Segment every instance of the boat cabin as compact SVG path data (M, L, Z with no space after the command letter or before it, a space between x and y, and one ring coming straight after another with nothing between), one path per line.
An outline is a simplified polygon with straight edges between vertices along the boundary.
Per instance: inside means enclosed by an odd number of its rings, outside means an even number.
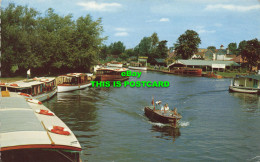
M32 96L37 96L41 94L47 93L53 91L56 87L56 82L55 78L50 78L40 77L42 78L25 79L27 80L18 81L10 83L0 83L1 91L5 91L7 90L11 92L20 92L24 93L29 94Z
M240 76L236 76L233 81L233 86L241 87L256 88L260 88L260 75L258 74L259 75L254 75Z

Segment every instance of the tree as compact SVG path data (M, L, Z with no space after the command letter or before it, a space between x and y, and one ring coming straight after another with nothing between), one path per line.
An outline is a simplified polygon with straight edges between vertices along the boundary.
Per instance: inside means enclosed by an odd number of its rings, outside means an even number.
M208 46L207 49L213 51L211 52L215 52L216 51L216 47L214 46Z
M258 66L258 62L260 61L260 42L256 39L252 39L254 40L250 40L246 42L246 44L243 43L244 46L245 44L244 48L242 48L241 52L242 58L246 60L248 64L250 72L251 70L252 72L252 67L254 66Z
M111 55L115 55L119 56L121 54L125 52L125 48L126 48L122 42L120 41L112 43L111 43L109 47L109 51Z
M194 53L196 53L198 50L198 46L201 42L200 38L199 37L198 33L192 30L186 30L186 32L180 36L175 44L174 43L175 50L177 57L179 57L183 59L190 59Z
M138 48L138 56L148 56L148 58L151 52L152 46L152 41L151 37L144 37L140 42L137 48Z
M26 70L31 69L34 75L37 71L38 75L47 74L50 72L57 74L66 72L79 71L89 71L90 67L95 64L98 59L98 54L100 53L102 45L102 41L106 39L106 37L100 37L103 30L100 19L93 21L90 15L79 17L76 21L72 19L72 15L60 16L54 12L51 8L47 10L44 17L41 17L38 11L31 8L20 6L16 6L12 3L4 9L1 8L2 32L2 57L1 55L2 71L5 74L11 74L10 70L12 66L18 67L21 74L26 74Z
M229 49L231 54L233 54L237 55L237 44L235 43L231 43L228 45L228 49Z
M237 50L237 55L242 55L242 51L244 50L247 43L247 42L248 41L244 40L240 42L238 47Z
M162 40L162 42L161 40L156 48L156 52L157 56L154 57L157 58L163 58L163 59L167 58L168 54L168 50L167 45L166 47L167 41L166 40Z

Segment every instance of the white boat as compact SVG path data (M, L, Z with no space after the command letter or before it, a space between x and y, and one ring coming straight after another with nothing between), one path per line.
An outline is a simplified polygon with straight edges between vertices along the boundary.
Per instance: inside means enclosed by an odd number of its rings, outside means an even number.
M147 67L144 67L132 66L127 67L130 69L139 70L147 71Z
M258 74L256 75L251 75L241 76L237 76L231 81L231 85L229 87L229 91L233 92L237 92L246 93L256 94L260 93L260 75Z
M55 78L51 77L41 77L39 78L27 79L10 83L1 83L0 86L2 90L7 90L11 92L16 92L24 94L23 96L27 98L30 98L35 99L41 101L47 100L54 96L57 92L56 82Z
M123 64L119 62L110 62L106 64L108 65L107 66L111 67L115 67L122 68L123 66Z
M79 73L70 73L68 74L59 76L56 80L57 80L57 92L65 92L77 90L86 88L91 86L92 84L90 82L92 79L93 74Z
M0 109L0 119L1 127L0 132L1 156L1 160L6 161L24 161L28 162L41 161L73 161L80 162L80 154L82 149L79 142L73 133L64 122L60 120L57 116L46 107L40 103L36 102L27 102L26 99L17 93L10 92L6 91L2 91L0 95L1 95Z

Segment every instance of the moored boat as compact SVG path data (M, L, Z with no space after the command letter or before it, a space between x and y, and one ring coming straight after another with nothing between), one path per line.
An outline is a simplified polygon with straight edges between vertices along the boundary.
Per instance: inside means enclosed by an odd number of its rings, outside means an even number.
M52 77L38 77L40 78L27 79L10 83L1 83L0 86L2 91L6 91L7 90L11 92L16 92L25 97L35 99L41 101L47 100L54 96L57 92L56 81L56 79Z
M128 70L125 68L99 68L101 69L97 69L96 76L96 81L122 81L127 80L130 78L127 76L122 76L121 74L122 72L126 72Z
M147 71L147 66L146 66L141 63L135 63L133 62L129 64L131 65L127 67L130 69L137 70Z
M202 69L198 68L192 68L184 67L180 67L178 68L174 68L170 69L170 71L166 73L169 73L179 75L195 76L201 76L202 74Z
M196 68L186 67L185 65L178 63L174 63L176 64L172 64L168 67L169 69L169 71L164 73L167 73L179 75L192 76L202 76L202 69L200 68Z
M112 62L114 61L107 63L107 66L111 67L115 67L122 68L123 66L123 64L119 62Z
M231 85L229 87L229 91L234 92L246 93L255 94L260 94L260 76L258 73L257 75L253 75L237 76L231 80Z
M77 90L86 88L91 86L90 80L91 82L91 76L94 74L78 73L69 73L69 74L58 76L56 80L57 80L57 92L64 92Z
M28 162L41 161L73 161L80 162L80 153L82 149L79 142L73 133L64 122L63 122L52 112L46 107L40 103L35 103L26 101L26 99L17 93L10 92L6 91L2 91L1 95L0 112L0 119L1 127L0 132L1 156L1 160L10 162L17 161L24 161Z

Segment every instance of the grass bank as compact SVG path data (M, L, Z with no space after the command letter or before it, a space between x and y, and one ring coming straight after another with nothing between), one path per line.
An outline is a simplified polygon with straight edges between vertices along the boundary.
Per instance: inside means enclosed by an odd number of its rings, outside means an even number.
M246 75L249 73L245 73L233 72L217 72L217 74L222 76L224 78L232 78L236 76L237 75Z
M8 83L17 81L26 79L26 77L12 77L4 78L0 77L0 81L3 83Z

